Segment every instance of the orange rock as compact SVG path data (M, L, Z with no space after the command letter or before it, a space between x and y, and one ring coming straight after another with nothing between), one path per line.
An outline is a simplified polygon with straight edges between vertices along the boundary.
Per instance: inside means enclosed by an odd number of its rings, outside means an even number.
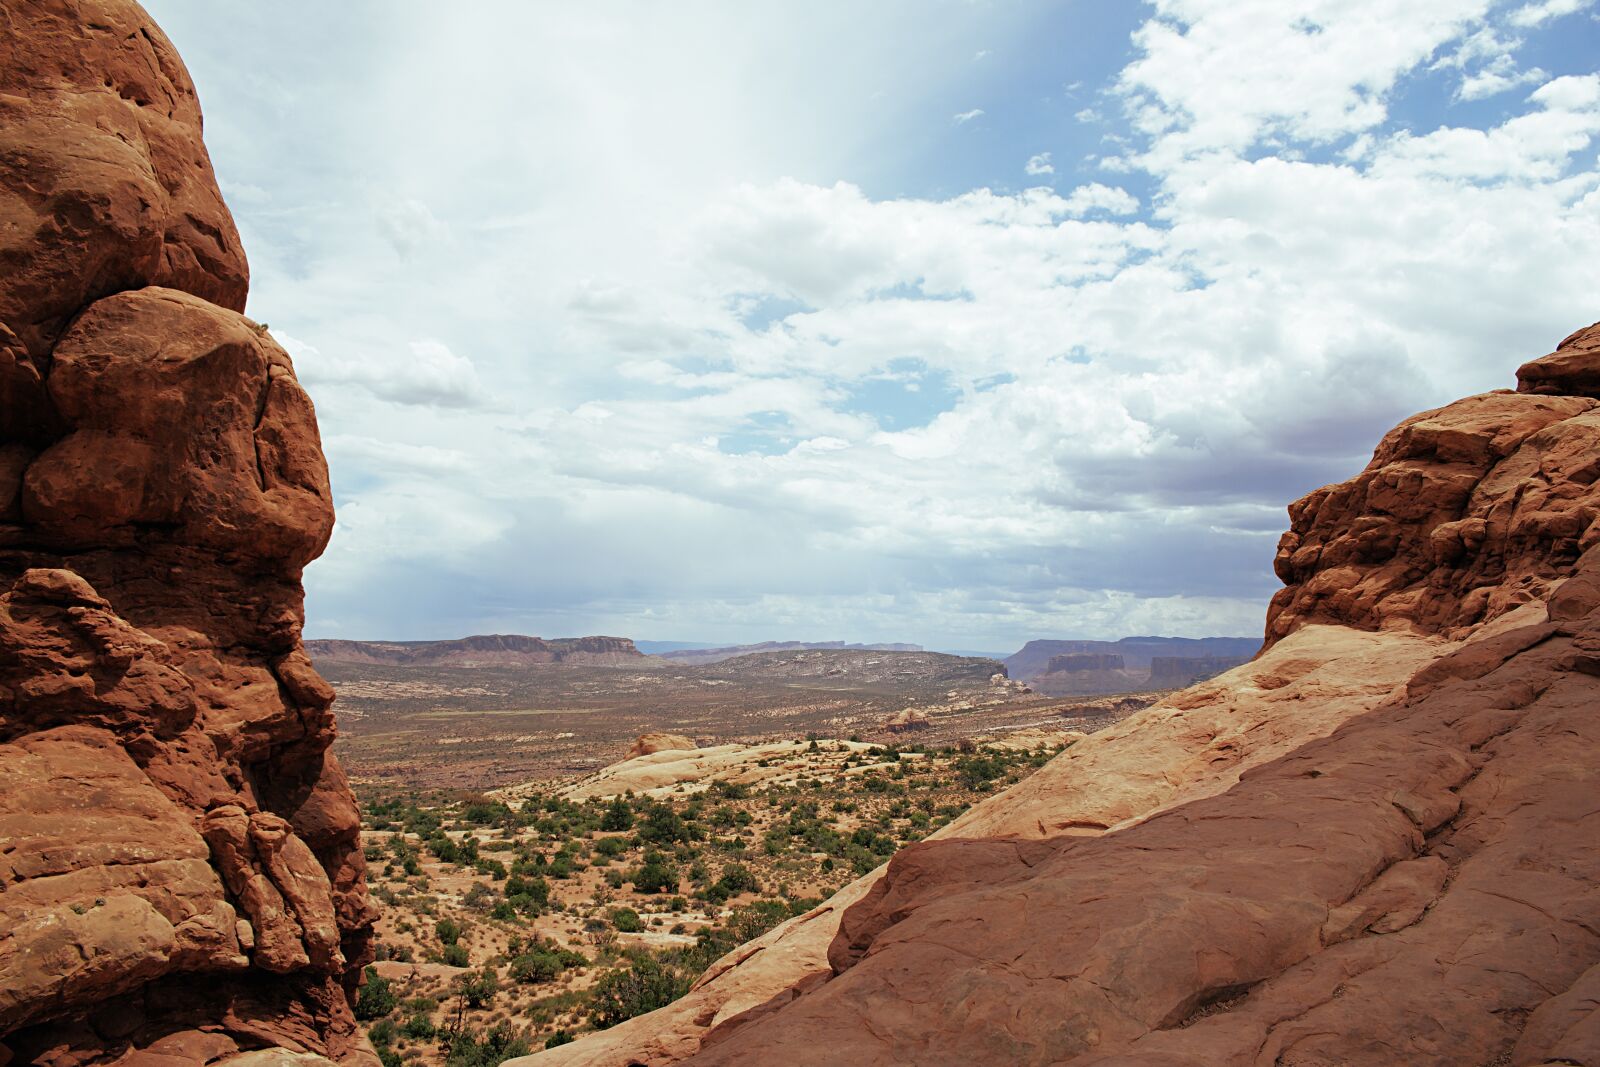
M660 732L640 735L625 755L624 760L666 751L691 751L697 748L695 741L687 736Z
M122 0L36 0L8 8L0 48L0 840L0 1062L197 1062L279 1046L301 1055L368 1063L372 1055L356 1032L349 998L369 957L373 911L366 898L357 811L331 745L333 694L302 652L300 569L324 548L332 525L331 499L312 406L282 348L242 314L248 270L205 154L195 93L171 45L136 4Z

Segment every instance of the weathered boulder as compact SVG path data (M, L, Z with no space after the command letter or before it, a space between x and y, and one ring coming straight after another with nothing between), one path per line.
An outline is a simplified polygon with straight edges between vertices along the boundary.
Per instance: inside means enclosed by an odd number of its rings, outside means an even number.
M1459 636L1524 604L1543 599L1572 569L1579 556L1600 541L1600 487L1600 400L1585 396L1498 392L1479 395L1412 417L1385 436L1368 468L1351 480L1314 491L1290 506L1291 528L1280 541L1274 567L1286 586L1273 599L1266 624L1269 644L1312 622L1337 623L1366 629L1405 628Z
M650 755L665 751L693 751L698 747L693 739L683 735L669 733L656 732L640 735L623 758L628 759Z
M370 952L372 909L366 898L357 809L330 747L333 694L301 650L301 568L324 548L332 525L331 499L312 406L282 348L243 314L247 267L206 158L194 90L170 45L137 4L115 0L35 0L6 7L0 45L0 841L0 1060L75 1066L100 1062L203 1063L263 1054L368 1062L348 1001Z
M1560 343L1555 352L1523 364L1517 371L1518 393L1585 396L1600 399L1600 322L1574 333Z
M220 196L201 134L200 103L182 62L168 39L138 5L124 0L30 0L7 5L0 48L0 237L0 320L22 344L9 365L0 359L0 380L13 387L46 372L54 341L70 318L102 296L154 285L185 291L230 311L243 311L249 272L234 224ZM15 396L0 386L0 400Z

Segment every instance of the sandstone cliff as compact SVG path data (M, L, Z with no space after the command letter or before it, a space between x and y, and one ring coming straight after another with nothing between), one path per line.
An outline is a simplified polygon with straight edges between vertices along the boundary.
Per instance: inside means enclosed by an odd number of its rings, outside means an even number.
M1001 1063L1136 1067L1531 1064L1600 1063L1600 717L1600 324L1519 370L1519 392L1491 392L1412 418L1386 437L1365 472L1294 503L1276 566L1287 587L1272 602L1264 651L1252 662L1179 693L1077 744L1018 787L993 798L823 904L718 962L685 998L662 1010L533 1058L535 1064L952 1064Z
M314 413L285 352L243 314L248 267L204 150L196 94L173 47L137 4L120 0L23 0L0 9L0 538L0 1063L221 1064L252 1050L277 1049L347 1061L365 1058L347 1000L369 955L370 925L355 803L330 746L333 694L301 649L301 568L324 549L334 517Z

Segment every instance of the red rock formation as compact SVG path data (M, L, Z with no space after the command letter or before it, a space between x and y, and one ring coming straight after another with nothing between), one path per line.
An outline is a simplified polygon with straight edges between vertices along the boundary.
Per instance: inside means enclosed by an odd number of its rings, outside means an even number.
M1519 369L1520 392L1496 391L1414 416L1386 435L1366 469L1349 481L1317 490L1290 506L1291 528L1280 541L1274 568L1287 587L1274 597L1266 623L1269 644L1311 621L1334 622L1370 629L1405 627L1456 636L1547 594L1600 539L1597 435L1600 431L1600 324L1572 335L1553 353Z
M135 3L31 0L6 6L0 45L0 842L0 1059L61 1065L109 1062L139 1049L149 1064L207 1063L246 1049L279 1048L346 1059L363 1057L347 998L370 955L371 909L366 896L356 807L330 746L332 692L301 651L301 568L325 547L334 515L313 409L281 347L242 314L248 270L201 141L196 94L171 44Z
M1595 798L1600 795L1600 405L1593 396L1531 393L1476 396L1408 421L1386 438L1365 473L1299 501L1279 565L1288 585L1272 607L1268 647L1258 659L1086 738L1020 785L993 798L812 913L727 956L676 1006L535 1059L566 1064L1047 1064L1077 1067L1330 1067L1334 1065L1589 1064L1600 1058L1600 855ZM1586 390L1600 368L1592 329L1520 376L1540 389ZM830 933L825 969L811 954Z
M698 748L694 740L684 735L660 732L653 732L640 735L624 756L625 760L666 751L692 751Z
M883 728L891 733L911 732L931 727L931 723L927 714L919 709L907 708L885 720L882 724Z

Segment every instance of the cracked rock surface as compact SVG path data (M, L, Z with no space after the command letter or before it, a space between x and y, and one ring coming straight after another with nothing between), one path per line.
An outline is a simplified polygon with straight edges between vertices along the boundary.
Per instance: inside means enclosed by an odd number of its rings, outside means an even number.
M368 1061L348 1004L372 940L355 803L333 754L332 693L301 649L301 569L325 547L334 516L314 412L286 353L243 310L249 272L201 140L199 103L178 55L141 7L125 0L29 0L4 6L0 44L0 1061L48 1064Z

